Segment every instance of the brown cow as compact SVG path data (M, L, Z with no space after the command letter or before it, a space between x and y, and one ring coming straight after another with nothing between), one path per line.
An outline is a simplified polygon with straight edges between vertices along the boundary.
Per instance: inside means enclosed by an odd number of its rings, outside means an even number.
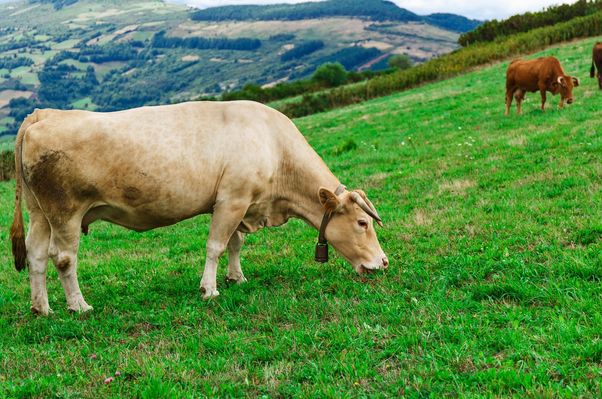
M590 77L592 78L596 75L598 80L599 88L602 89L602 76L601 72L602 68L602 42L598 42L593 46L592 64L590 72ZM595 73L597 68L597 74Z
M517 112L521 115L521 104L524 98L526 92L534 92L539 91L541 95L542 101L541 109L545 111L546 91L550 92L554 95L561 93L560 109L564 106L565 101L570 105L573 101L573 87L579 86L579 79L566 75L559 61L554 57L543 57L532 60L515 60L508 67L506 79L506 108L505 115L509 114L513 96L517 102Z

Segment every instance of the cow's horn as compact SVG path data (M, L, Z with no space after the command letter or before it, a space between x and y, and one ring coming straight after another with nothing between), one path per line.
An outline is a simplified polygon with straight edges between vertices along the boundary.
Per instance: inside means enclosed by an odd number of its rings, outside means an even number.
M562 85L563 84L563 80L564 80L563 76L558 76L557 81L558 83Z
M369 206L367 202L356 192L351 192L350 194L353 201L360 206L360 208L366 212L369 215L382 227L383 225L382 221L380 217L374 208L374 206Z

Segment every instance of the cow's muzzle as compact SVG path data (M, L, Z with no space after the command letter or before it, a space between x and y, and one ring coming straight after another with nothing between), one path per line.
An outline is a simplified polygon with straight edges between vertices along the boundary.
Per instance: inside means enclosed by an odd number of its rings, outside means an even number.
M362 264L358 267L356 267L356 270L358 274L372 273L373 272L377 270L382 270L387 269L389 265L389 261L386 255L383 254L379 264L373 265L366 265Z

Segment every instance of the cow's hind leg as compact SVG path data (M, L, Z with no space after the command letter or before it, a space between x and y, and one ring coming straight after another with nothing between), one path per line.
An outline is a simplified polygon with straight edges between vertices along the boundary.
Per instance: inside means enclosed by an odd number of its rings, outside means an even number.
M514 96L515 99L517 104L517 112L520 116L522 113L522 102L524 99L525 93L523 90L517 89L519 90L515 91Z
M48 258L48 252L50 236L50 227L46 218L39 208L35 209L30 208L30 221L29 228L26 240L27 254L27 258L29 265L29 274L32 304L31 309L35 314L47 315L53 311L49 307L46 283L46 278Z
M244 242L244 234L240 232L236 231L229 240L228 245L228 253L229 259L228 268L227 281L234 282L239 284L247 281L243 273L241 268L240 257L240 253L242 246Z
M249 205L241 203L237 204L231 203L218 202L215 206L208 239L206 247L207 252L205 266L200 286L201 291L204 293L203 298L208 299L218 296L217 285L216 280L217 266L219 258L225 251L229 241L241 222Z
M72 218L71 220L58 226L52 224L49 249L49 254L57 269L62 286L64 290L69 310L77 312L84 312L93 309L85 301L80 290L77 275L77 254L79 245L81 226L81 218Z

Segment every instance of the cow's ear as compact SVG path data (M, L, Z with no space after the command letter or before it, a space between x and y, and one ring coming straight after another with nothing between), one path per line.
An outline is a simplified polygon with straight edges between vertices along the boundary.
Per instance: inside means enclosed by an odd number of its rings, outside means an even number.
M320 202L323 207L324 207L325 211L329 213L333 213L337 211L340 207L341 203L335 194L331 191L327 189L322 187L320 188L318 193Z
M574 87L578 87L580 84L580 83L579 79L575 77L571 77Z

